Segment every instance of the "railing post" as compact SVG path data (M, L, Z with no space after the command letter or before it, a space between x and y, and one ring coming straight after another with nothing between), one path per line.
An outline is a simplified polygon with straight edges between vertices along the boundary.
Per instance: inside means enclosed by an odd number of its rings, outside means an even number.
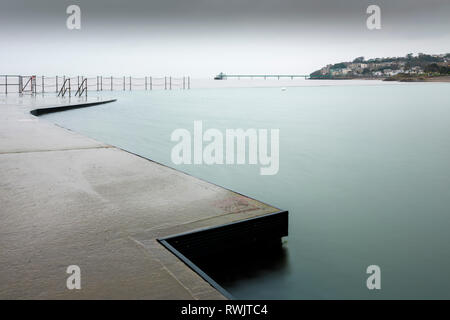
M125 86L126 88L126 83L125 76L123 76L123 91L127 90L126 89Z
M41 80L42 78L42 92L44 95L45 91L45 84L44 77L42 74L41 78L42 76Z
M147 76L145 76L145 89L147 92Z
M169 80L169 89L172 90L172 78L170 75Z
M99 79L97 75L96 77L96 89L97 93L99 90Z
M152 78L150 75L150 90L152 90Z
M165 75L164 80L164 89L167 90L167 78Z
M183 76L183 90L185 90L185 76Z
M102 82L103 78L102 74L100 77L100 91L103 91Z
M131 92L132 88L131 90L132 86L132 80L130 75L129 77L129 89Z
M9 93L8 92L8 80L7 82L8 77L9 76L5 75L5 94Z
M71 97L71 87L70 76L68 80L69 86L69 97Z
M111 76L111 91L113 91L113 76Z
M190 89L190 76L188 76L188 89Z
M85 87L86 85L85 90L85 97L87 98L88 84L88 80L86 77L85 82Z

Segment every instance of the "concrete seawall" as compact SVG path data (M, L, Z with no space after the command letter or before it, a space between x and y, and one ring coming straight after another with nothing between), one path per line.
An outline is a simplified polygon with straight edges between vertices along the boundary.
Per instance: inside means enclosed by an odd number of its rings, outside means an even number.
M224 299L224 295L160 243L158 239L202 229L207 229L280 211L276 208L103 143L88 138L50 123L31 114L39 114L90 106L108 101L95 99L71 100L48 97L1 96L0 104L0 298L5 299ZM67 290L66 283L68 276L66 270L69 265L78 265L81 270L81 290Z
M73 104L58 106L52 107L38 108L30 111L31 114L35 116L39 116L45 114L56 112L68 111L69 110L84 108L103 104L114 102L117 100L115 99L108 99L106 100L97 101L91 102L86 102Z

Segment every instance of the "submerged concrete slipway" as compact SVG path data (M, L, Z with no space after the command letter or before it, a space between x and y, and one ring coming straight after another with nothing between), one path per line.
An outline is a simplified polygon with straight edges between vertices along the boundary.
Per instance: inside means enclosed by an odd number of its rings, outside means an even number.
M277 212L278 209L106 144L91 139L57 126L30 113L32 110L101 102L96 98L85 100L36 96L2 95L0 102L0 299L222 299L227 297L156 240L173 235L225 224ZM66 273L68 265L78 265L81 270L81 290L68 290L65 283L70 275Z

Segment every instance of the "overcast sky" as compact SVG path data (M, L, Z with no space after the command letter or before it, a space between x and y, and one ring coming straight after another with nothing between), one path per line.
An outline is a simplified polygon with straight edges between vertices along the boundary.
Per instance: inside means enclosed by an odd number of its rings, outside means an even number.
M402 56L409 52L440 53L450 52L450 0L243 0L88 0L78 1L56 0L0 0L0 74L75 75L190 75L194 77L210 77L222 71L228 73L309 73L329 63L350 60L355 57ZM381 6L382 30L368 30L366 26L366 9L370 3ZM66 26L66 7L75 3L81 7L81 30L69 30Z

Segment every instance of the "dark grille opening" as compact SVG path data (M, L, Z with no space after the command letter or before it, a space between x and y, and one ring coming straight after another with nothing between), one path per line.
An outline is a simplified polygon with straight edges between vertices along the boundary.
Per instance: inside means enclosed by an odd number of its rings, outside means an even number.
M229 224L161 239L159 241L187 264L202 277L227 296L232 296L224 289L245 278L251 278L266 272L272 271L285 265L287 257L285 249L282 244L281 238L288 235L288 211L283 211Z

